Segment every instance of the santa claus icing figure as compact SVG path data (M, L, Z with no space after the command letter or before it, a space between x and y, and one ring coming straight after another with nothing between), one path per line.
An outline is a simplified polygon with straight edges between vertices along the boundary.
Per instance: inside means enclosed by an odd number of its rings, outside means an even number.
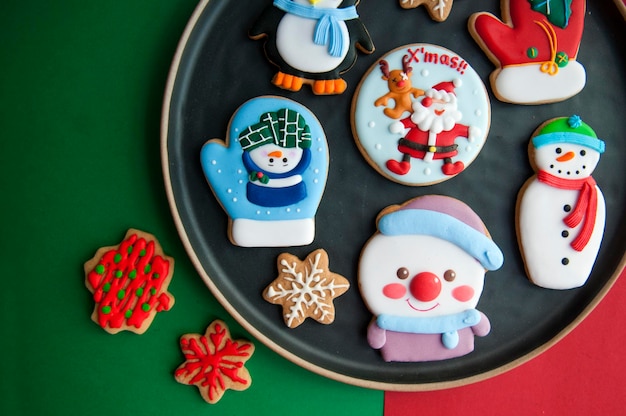
M452 161L458 153L456 139L460 137L472 141L480 135L480 129L458 123L462 119L462 114L458 107L457 97L454 89L461 86L461 79L438 83L427 91L423 99L413 102L413 113L408 117L390 125L389 130L395 134L401 134L406 131L405 136L398 141L398 149L403 156L401 160L387 160L386 165L388 170L398 175L405 175L411 170L411 158L420 159L427 163L442 161L442 172L446 175L453 176L464 170L465 166L462 161Z

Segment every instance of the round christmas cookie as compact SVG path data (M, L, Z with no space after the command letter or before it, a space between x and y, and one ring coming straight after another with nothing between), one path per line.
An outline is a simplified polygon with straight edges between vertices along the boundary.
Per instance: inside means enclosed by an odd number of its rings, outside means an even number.
M451 178L465 170L474 160L484 145L489 131L491 111L487 90L478 75L461 56L445 48L429 44L409 44L389 52L367 71L353 98L351 116L352 129L358 148L371 166L392 181L411 186L421 186L435 184Z

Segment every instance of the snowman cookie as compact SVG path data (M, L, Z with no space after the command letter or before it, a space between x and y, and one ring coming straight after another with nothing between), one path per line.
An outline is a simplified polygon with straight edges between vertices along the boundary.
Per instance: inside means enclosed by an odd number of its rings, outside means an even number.
M479 76L462 57L447 49L429 44L410 44L391 51L370 68L359 85L353 99L351 114L352 131L359 149L369 164L382 175L395 182L412 186L430 185L447 180L461 173L475 160L485 143L489 131L491 110L487 91Z
M550 120L540 126L532 136L529 146L529 157L536 174L527 181L519 193L517 207L517 232L519 244L528 277L535 285L552 289L567 289L579 287L586 283L595 262L603 236L606 216L605 200L592 175L601 155L605 150L605 143L597 137L595 132L576 115Z
M230 121L226 140L214 139L206 142L201 151L201 164L211 189L229 216L228 237L233 244L246 247L281 247L307 245L313 241L315 232L314 217L325 187L329 161L327 141L323 130L318 120L307 108L296 102L282 97L264 96L250 100L241 106Z
M316 95L342 94L347 87L346 81L340 76L353 66L357 58L357 50L369 54L374 51L374 45L356 10L359 0L273 0L273 4L268 7L249 31L249 37L255 40L266 39L264 47L268 60L279 68L272 81L273 85L292 91L299 91L304 84L309 84Z
M471 16L468 23L469 30L473 38L497 67L490 76L490 80L494 94L500 101L520 104L538 104L562 101L575 95L582 90L586 82L586 72L582 64L576 60L583 32L586 6L586 0L566 0L562 1L542 0L501 0L502 20L487 12L476 13Z
M372 348L379 349L385 361L417 362L442 360L466 355L474 350L474 336L486 336L491 331L488 318L476 309L484 284L485 271L499 269L504 261L502 252L492 239L480 218L469 206L454 198L436 195L429 195L413 199L401 205L388 207L379 214L377 220L377 231L363 247L359 264L359 286L363 299L374 317L368 328L367 341Z

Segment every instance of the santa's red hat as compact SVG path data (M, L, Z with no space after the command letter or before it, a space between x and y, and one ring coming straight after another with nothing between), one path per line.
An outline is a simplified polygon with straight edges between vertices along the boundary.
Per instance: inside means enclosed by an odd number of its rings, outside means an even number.
M448 102L452 100L456 95L455 88L460 87L462 83L461 79L457 78L450 81L444 81L437 84L432 87L425 93L426 97L421 103L426 107L430 106L433 99L444 100L442 101Z

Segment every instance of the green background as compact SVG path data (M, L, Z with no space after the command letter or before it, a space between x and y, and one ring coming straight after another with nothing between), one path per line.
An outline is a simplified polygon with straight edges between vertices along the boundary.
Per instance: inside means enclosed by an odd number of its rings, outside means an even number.
M201 333L216 317L227 321L233 337L253 340L215 300L190 263L176 231L165 194L161 169L159 142L162 98L169 68L179 38L196 5L196 0L56 1L0 1L0 95L0 183L1 199L0 257L2 268L0 299L0 415L115 415L234 414L249 410L254 414L285 414L303 411L328 414L382 415L384 393L334 382L296 366L255 340L256 352L246 365L254 379L251 388L242 392L228 391L217 405L205 404L195 387L176 383L172 371L184 360L177 341L184 333ZM142 335L125 332L113 336L107 333L89 319L94 305L84 283L83 264L102 246L117 245L131 226L156 235L166 253L177 260L170 290L177 300L172 310L158 315L149 330Z

